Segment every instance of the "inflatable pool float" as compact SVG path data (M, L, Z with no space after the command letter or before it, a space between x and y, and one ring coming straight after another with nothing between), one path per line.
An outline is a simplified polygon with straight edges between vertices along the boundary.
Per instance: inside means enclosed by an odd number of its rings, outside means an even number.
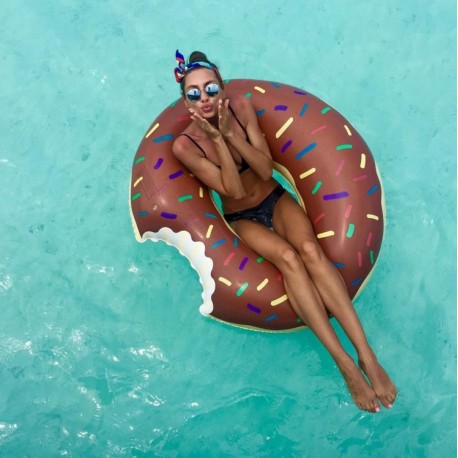
M288 85L264 81L244 79L227 81L225 87L227 98L240 93L250 97L273 158L276 170L288 180L309 216L320 244L328 257L339 269L352 299L362 290L373 269L379 254L384 230L384 202L382 185L374 159L366 143L346 119L323 101L307 92ZM299 329L305 325L292 309L284 289L281 274L272 264L263 259L239 239L223 218L211 192L176 159L172 152L173 140L192 122L181 97L164 110L152 124L141 142L133 162L129 200L134 231L138 241L163 241L176 247L189 261L198 274L203 289L200 310L202 314L239 326L271 331Z

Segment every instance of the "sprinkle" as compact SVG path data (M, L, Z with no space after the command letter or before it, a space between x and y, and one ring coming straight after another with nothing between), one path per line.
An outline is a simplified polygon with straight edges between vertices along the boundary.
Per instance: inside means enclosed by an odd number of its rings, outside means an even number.
M147 138L158 128L160 124L158 123L156 123L148 132L145 137L146 138Z
M319 221L325 217L325 213L322 213L318 215L313 222L315 224Z
M369 232L366 242L366 246L369 247L371 243L372 237L372 232Z
M349 224L349 225L346 236L347 238L351 238L353 235L355 227L354 224Z
M140 211L142 212L138 212L137 215L137 216L141 217L148 216L149 214L149 212L145 211Z
M213 225L209 225L207 230L206 237L207 239L210 238L211 234L212 231L214 226Z
M372 214L367 214L367 218L372 219L378 221L379 219L380 218L376 215Z
M270 84L276 88L280 88L281 86L281 84L274 82L270 82Z
M234 247L237 247L238 245L238 238L236 237L233 238L233 243Z
M294 93L298 95L307 95L307 93L303 91L301 91L295 90Z
M284 124L276 133L276 138L278 139L286 130L292 123L293 121L293 117L290 117Z
M317 146L317 143L314 142L309 145L302 150L295 156L297 160L301 159L302 157L312 150Z
M304 172L300 175L300 179L303 179L311 175L316 172L316 168L312 168Z
M323 125L311 131L310 134L312 134L312 135L326 128L327 126L325 125Z
M157 138L152 141L155 143L160 143L166 141L172 140L174 137L175 136L169 134Z
M249 258L248 257L244 257L244 258L240 264L239 269L240 270L244 270L244 269L246 265L249 260Z
M302 108L299 114L300 117L302 117L308 108L309 104L307 103L305 103Z
M369 189L367 193L368 195L372 195L372 194L379 189L379 185L377 184L373 186L373 187Z
M133 196L132 196L131 200L133 201L138 199L141 195L140 191L139 193L137 193Z
M229 254L225 260L223 264L225 266L227 266L231 260L235 255L235 252L233 252Z
M143 156L139 158L134 162L134 166L135 165L145 160L145 157Z
M139 177L135 182L133 186L135 188L143 179L143 177Z
M345 268L345 264L336 262L333 262L334 266L341 269Z
M360 181L366 179L367 177L367 175L360 175L362 176L354 177L353 180L355 182Z
M350 205L352 204L348 205L345 211L344 217L346 218L344 219L348 219L350 216L352 209L352 205Z
M312 193L313 195L317 193L320 188L322 184L322 182L320 181L318 181L312 191Z
M244 95L248 98L251 98L252 94L249 92L248 92Z
M223 283L227 285L227 286L231 286L232 284L233 283L229 280L223 277L219 277L219 279L218 280Z
M178 198L178 202L182 202L187 200L191 200L193 198L192 194L187 194L189 195L184 195Z
M265 322L269 322L277 318L278 316L277 314L273 314L271 315L265 319Z
M176 119L177 123L178 122L186 121L190 119L190 115L183 115L185 116L181 116Z
M217 215L210 213L206 213L208 212L204 213L204 216L208 218L215 219L219 218L218 217Z
M160 168L164 160L162 159L164 158L158 158L158 161L157 159L155 166L154 164L154 169L156 170Z
M256 313L261 313L261 309L258 308L249 303L248 302L247 307L248 309Z
M241 296L248 286L248 282L245 282L239 289L236 293L237 296Z
M360 277L358 278L351 283L351 286L355 286L361 283L362 283L363 279L364 278Z
M260 87L256 86L253 88L259 92L263 93L264 94L266 92L265 89L264 89Z
M274 108L275 111L287 111L288 107L285 105L276 105Z
M346 131L349 136L353 136L352 135L351 131L347 125L344 125L344 127Z
M349 193L345 191L341 192L332 194L328 194L323 196L323 199L327 201L328 200L334 200L342 198L345 198L349 196Z
M358 263L358 267L362 267L362 255L360 251L358 251L357 254Z
M260 257L258 257L256 261L257 263L261 263L264 259L262 256Z
M374 263L374 254L373 250L370 250L370 262L372 266Z
M271 302L271 306L275 306L281 303L286 301L288 298L288 296L286 294L276 299Z
M283 153L291 146L292 142L292 140L288 140L283 146L281 149L281 153Z
M302 321L303 320L299 317L296 318L296 323L301 323Z
M177 217L177 215L175 214L165 212L161 212L161 216L167 219L176 219Z
M328 231L317 234L317 237L318 239L330 237L335 235L334 231L330 230L332 231Z
M202 198L203 198L203 187L199 187L199 197Z
M266 278L256 287L257 291L261 291L268 283L269 282L268 278Z
M348 149L352 149L352 145L350 144L341 144L343 145L338 145L336 148L336 150L340 151L341 150Z
M260 109L262 110L258 110L256 113L257 118L258 117L264 114L266 111L265 109Z
M326 107L322 109L321 112L322 114L326 114L331 108L330 107Z
M360 164L360 168L363 169L365 168L366 162L366 156L363 152L361 155Z
M226 241L226 239L221 239L217 241L211 245L211 247L212 249L216 248L221 245L225 243Z
M184 172L181 170L180 170L176 172L170 175L169 174L169 179L173 180L174 179L179 177L179 176L183 175Z
M342 170L342 169L344 165L345 160L343 158L338 164L338 165L335 172L335 176L338 176Z

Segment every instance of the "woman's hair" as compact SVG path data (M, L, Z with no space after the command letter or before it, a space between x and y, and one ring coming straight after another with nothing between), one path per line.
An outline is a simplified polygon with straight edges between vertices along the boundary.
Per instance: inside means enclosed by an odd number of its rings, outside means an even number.
M221 76L217 67L213 62L209 61L205 53L198 51L193 51L190 55L188 59L187 65L189 65L198 62L204 62L210 65L216 76L220 84L221 88L224 88L224 84ZM186 75L193 71L195 69L191 69L190 71L186 72L184 76L180 82L181 93L184 94L184 88Z

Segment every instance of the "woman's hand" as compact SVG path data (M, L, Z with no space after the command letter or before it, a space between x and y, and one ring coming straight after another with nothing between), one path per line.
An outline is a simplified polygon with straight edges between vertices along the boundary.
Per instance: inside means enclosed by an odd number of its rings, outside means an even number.
M205 131L212 140L216 140L223 137L220 131L210 124L207 120L202 117L196 112L193 109L189 108L189 110L191 114L191 119L198 124L200 128Z
M219 100L218 109L218 114L219 130L222 135L226 137L231 136L233 132L232 128L232 124L230 120L229 109L228 111L229 103L229 99Z

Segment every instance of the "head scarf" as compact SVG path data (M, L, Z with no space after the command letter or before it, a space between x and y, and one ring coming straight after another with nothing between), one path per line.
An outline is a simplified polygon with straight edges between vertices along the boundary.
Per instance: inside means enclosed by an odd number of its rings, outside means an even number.
M177 49L176 51L176 56L177 66L174 70L175 78L177 83L181 83L183 79L186 74L193 69L200 68L200 67L207 68L215 72L215 74L220 75L216 66L206 62L201 61L188 64L186 64L184 57Z

